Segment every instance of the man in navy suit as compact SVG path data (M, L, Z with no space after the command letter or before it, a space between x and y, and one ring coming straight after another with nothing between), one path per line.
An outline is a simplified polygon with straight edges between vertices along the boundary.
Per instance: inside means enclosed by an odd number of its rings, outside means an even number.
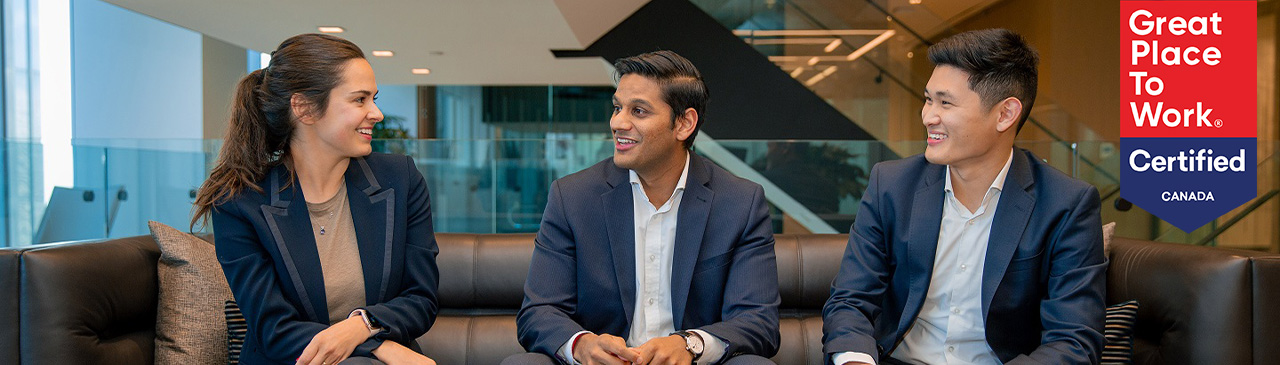
M512 356L503 363L662 364L718 363L767 364L779 346L778 281L771 225L761 186L737 177L690 152L709 96L699 73L689 61L668 50L618 60L615 66L619 78L610 125L615 149L614 157L553 182L538 236L525 289L525 299L517 319L519 341L531 353Z
M926 153L874 166L830 297L824 308L824 352L834 364L874 364L1019 363L1068 364L1098 363L1103 344L1105 258L1103 254L1097 189L1051 168L1031 153L1013 146L1014 138L1028 116L1036 93L1038 56L1019 35L1001 28L961 33L930 47L929 57L936 67L926 86L922 118L928 134Z

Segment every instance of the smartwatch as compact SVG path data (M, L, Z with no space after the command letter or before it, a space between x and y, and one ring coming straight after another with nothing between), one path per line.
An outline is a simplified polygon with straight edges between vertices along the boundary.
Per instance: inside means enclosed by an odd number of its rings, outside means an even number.
M381 327L376 320L375 320L368 314L366 310L362 309L356 309L351 312L348 318L357 316L361 317L366 327L370 332L370 337L372 337L383 330L379 327Z

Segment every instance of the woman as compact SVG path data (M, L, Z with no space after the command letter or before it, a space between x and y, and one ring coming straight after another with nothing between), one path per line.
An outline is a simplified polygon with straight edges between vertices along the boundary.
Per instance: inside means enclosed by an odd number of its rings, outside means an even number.
M249 327L240 360L244 364L281 363L331 365L352 357L352 362L433 363L407 346L429 329L437 314L438 271L428 192L423 177L409 157L371 153L372 127L384 118L374 103L377 87L372 69L356 44L334 36L307 33L285 40L274 53L270 65L243 78L237 87L229 129L217 163L197 196L192 224L208 215L212 217L217 255Z

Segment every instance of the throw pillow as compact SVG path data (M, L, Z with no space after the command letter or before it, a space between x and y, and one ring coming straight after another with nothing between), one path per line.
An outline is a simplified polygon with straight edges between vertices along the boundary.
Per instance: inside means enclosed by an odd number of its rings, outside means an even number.
M235 365L239 364L239 360L245 338L247 331L247 325L243 316L238 306L234 300L229 300L225 302L224 312L226 320L227 332L227 349L228 365Z
M225 301L233 298L228 283L217 260L213 244L158 222L150 221L148 226L161 252L158 263L158 295L156 321L155 362L159 364L217 364L226 362L227 353L222 344L226 343L226 329L222 311Z
M1110 254L1112 241L1114 237L1115 232L1116 222L1109 222L1102 227L1104 250L1104 256L1109 258Z
M1135 299L1108 307L1106 311L1104 336L1106 341L1101 358L1101 364L1105 365L1132 364L1133 334L1139 304Z

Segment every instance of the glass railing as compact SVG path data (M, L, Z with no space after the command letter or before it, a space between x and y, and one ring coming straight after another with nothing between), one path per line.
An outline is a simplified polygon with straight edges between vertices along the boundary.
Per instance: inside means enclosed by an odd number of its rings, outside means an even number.
M74 185L55 187L50 198L43 198L44 182L19 173L6 173L6 241L9 245L146 234L149 219L187 230L195 191L207 176L221 143L217 140L78 141L74 149ZM556 179L588 167L612 155L610 144L603 139L444 140L377 140L375 150L411 155L426 178L433 200L433 214L437 232L505 233L537 231L550 185ZM696 151L735 174L764 185L771 208L775 233L848 232L874 163L923 152L923 142L752 140L713 140L701 138ZM1116 142L1085 141L1072 143L1040 142L1018 144L1059 170L1097 186L1103 198L1101 214L1104 222L1118 221L1117 236L1182 243L1269 250L1280 249L1280 229L1274 223L1280 216L1280 158L1275 157L1280 142L1259 142L1258 198L1188 234L1135 207L1128 207L1119 200L1118 185L1110 176L1118 176L1122 159ZM6 142L6 154L39 153L39 144ZM1083 164L1086 157L1100 168Z

